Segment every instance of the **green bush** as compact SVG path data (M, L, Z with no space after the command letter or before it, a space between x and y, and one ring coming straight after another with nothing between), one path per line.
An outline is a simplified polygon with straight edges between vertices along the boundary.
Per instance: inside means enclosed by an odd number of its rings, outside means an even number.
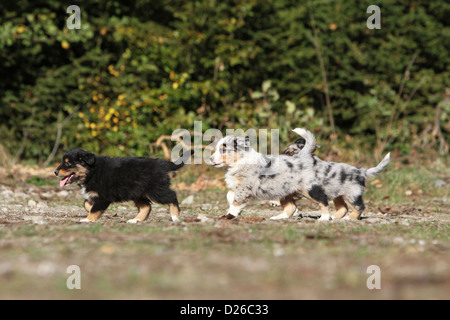
M326 104L322 74L314 41L318 42L328 82L329 94L337 133L358 136L368 150L378 147L408 153L413 147L424 146L419 136L435 123L436 108L449 85L450 29L447 22L450 6L446 1L378 1L381 12L381 30L369 30L366 26L368 1L264 1L260 0L230 1L209 0L187 1L178 0L108 1L73 2L81 7L81 30L70 30L66 27L67 5L55 0L40 2L26 0L1 2L0 7L0 142L12 155L19 151L22 158L44 161L51 152L57 137L58 123L63 123L60 150L78 147L114 155L147 155L151 144L160 136L179 128L193 129L193 121L203 120L203 130L210 128L279 128L283 144L294 138L290 128L306 126L325 139L332 133ZM448 141L448 122L449 104L441 103L441 130ZM316 36L313 31L312 16L315 22Z

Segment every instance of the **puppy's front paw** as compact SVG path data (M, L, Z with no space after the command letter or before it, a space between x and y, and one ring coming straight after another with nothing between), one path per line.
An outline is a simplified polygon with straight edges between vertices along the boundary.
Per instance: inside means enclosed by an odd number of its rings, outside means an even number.
M82 219L79 221L82 223L87 223L96 222L91 220L90 220L86 218Z
M179 223L180 221L180 219L179 218L175 216L171 216L172 221L175 223Z

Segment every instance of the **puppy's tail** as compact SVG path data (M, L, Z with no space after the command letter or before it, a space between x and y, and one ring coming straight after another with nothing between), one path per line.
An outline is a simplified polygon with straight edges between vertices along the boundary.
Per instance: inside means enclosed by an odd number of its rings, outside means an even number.
M384 158L377 166L366 170L366 177L368 178L373 177L379 174L386 168L390 161L390 153L388 153Z
M169 166L169 171L174 171L184 166L185 162L189 159L192 153L192 150L189 150L183 153L184 154L180 158L173 162L167 162Z
M298 156L309 154L313 152L316 148L316 140L313 134L309 131L305 129L301 128L297 128L292 131L294 132L301 136L305 139L305 144L303 148L297 155Z

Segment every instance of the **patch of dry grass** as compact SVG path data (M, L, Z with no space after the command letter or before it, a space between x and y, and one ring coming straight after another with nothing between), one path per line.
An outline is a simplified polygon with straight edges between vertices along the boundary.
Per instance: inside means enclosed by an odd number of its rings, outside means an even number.
M44 185L40 186L13 180L0 187L0 298L70 299L74 298L125 299L340 299L401 299L406 298L429 299L448 299L450 290L450 245L449 238L450 206L448 200L448 190L431 185L428 189L423 186L437 177L446 177L447 172L403 170L403 174L392 171L379 178L383 189L370 184L367 196L367 210L360 221L332 221L324 224L316 221L320 209L304 200L298 202L304 218L285 221L272 221L268 218L280 212L280 208L272 208L265 202L253 200L238 220L224 220L219 217L227 211L226 191L218 187L178 191L180 202L190 195L194 196L193 205L182 205L182 223L172 224L167 207L155 205L149 220L136 226L124 223L136 213L131 203L114 204L96 224L82 224L78 221L85 216L81 196L76 186L72 186L63 193L58 187ZM66 286L69 265L78 265L81 270L81 290L69 290ZM381 271L381 290L369 290L366 285L369 265L378 265ZM195 183L202 174L209 178L209 171L199 172L196 179L187 180L184 175L193 176L186 170L174 177L174 184L184 182L188 185ZM421 194L404 195L406 190L419 190L424 190Z

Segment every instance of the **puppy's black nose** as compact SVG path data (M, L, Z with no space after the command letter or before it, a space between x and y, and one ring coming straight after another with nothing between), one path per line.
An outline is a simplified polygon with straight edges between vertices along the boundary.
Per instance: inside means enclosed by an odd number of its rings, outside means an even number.
M57 170L55 170L54 173L57 177L59 173L59 171Z

